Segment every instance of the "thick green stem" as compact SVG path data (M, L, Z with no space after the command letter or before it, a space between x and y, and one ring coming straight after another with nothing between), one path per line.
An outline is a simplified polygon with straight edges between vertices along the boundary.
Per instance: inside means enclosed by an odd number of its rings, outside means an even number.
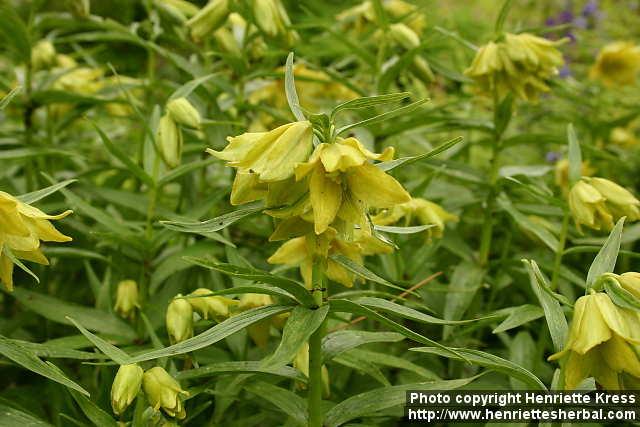
M326 330L326 320L311 336L309 340L309 372L308 395L308 423L309 427L322 427L323 423L322 400L323 385L322 378L322 366L323 362L322 349L322 340ZM314 266L314 287L313 292L316 303L320 308L324 303L324 286L323 274L319 266Z
M566 242L570 217L569 211L565 208L562 225L555 257L554 264L551 287L553 289L557 289L557 283L559 278L561 265Z

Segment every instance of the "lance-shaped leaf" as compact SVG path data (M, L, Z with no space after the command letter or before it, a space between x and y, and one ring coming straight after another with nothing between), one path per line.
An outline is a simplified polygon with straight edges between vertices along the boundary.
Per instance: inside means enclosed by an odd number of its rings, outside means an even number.
M163 221L159 222L169 229L186 233L208 233L221 230L241 219L259 212L263 209L261 202L243 209L239 209L209 220L198 222Z
M374 332L354 330L343 330L333 332L325 336L322 341L323 360L327 361L342 353L365 344L379 342L397 342L405 339L404 335L394 332Z

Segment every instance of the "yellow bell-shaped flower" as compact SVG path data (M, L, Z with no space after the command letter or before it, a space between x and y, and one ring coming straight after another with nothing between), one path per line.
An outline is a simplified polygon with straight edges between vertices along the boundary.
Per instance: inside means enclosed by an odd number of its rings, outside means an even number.
M563 63L562 54L555 48L566 40L552 41L528 33L514 34L507 33L495 41L490 42L479 49L469 68L465 70L465 74L475 80L481 91L490 94L495 90L500 98L504 97L509 92L524 100L536 100L540 92L546 92L550 89L545 82L558 73L558 69Z
M73 239L61 233L51 224L50 220L62 219L73 212L69 210L57 215L49 215L36 208L24 203L7 193L0 191L0 280L8 290L13 290L13 263L11 256L48 266L48 260L41 251L40 242L67 242Z
M323 234L337 217L349 223L360 225L363 229L369 227L365 216L368 208L387 208L410 200L410 196L398 181L368 161L377 160L385 161L393 158L394 151L391 146L379 154L368 151L356 138L345 138L339 138L332 144L323 143L318 145L307 162L299 164L295 169L296 179L300 180L310 175L309 188L309 195L312 208L315 234Z
M628 190L609 180L595 177L584 177L574 185L569 193L569 206L577 226L585 225L596 230L612 230L615 221L626 215L628 221L634 221L640 219L640 201L633 196Z
M564 349L548 358L550 361L566 357L566 363L564 367L564 385L567 390L575 389L585 378L593 377L598 384L608 390L620 390L623 386L618 375L624 373L640 379L640 361L632 346L640 343L640 315L636 312L615 306L606 293L594 293L579 298L576 302L569 335Z
M186 413L180 395L189 395L189 393L183 390L175 379L161 367L154 367L145 372L143 376L143 388L147 398L152 407L156 410L161 409L168 415L180 419L185 419Z
M221 151L206 149L209 153L220 159L225 160L229 166L237 168L239 172L256 174L260 182L271 182L284 180L294 175L294 168L296 164L305 161L311 152L313 146L312 141L313 133L311 123L307 121L300 121L281 126L268 132L247 133L234 137L228 137L229 144Z
M592 79L598 80L607 86L620 86L631 85L635 83L637 74L640 70L640 46L634 44L630 42L618 41L609 44L603 47L598 54L595 63L590 70L589 76Z
M446 222L458 221L458 216L450 213L443 209L440 205L422 198L412 198L409 202L391 207L393 208L384 210L371 218L375 225L388 225L395 224L402 220L408 225L415 223L422 225L435 225L426 231L428 239L435 237L442 237Z

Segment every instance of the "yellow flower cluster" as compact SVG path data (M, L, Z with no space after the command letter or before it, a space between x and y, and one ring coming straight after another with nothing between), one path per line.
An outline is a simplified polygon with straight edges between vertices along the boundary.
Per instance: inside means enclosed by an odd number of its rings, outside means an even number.
M329 259L331 254L341 254L360 264L362 254L384 250L361 235L371 235L370 223L367 216L370 209L388 208L411 201L410 196L395 179L373 164L372 160L385 161L393 159L394 149L389 147L379 154L369 151L355 138L337 138L332 142L323 142L313 148L313 130L310 121L301 121L287 124L267 132L248 133L228 138L229 143L222 151L206 150L238 170L231 193L231 204L238 204L265 198L267 207L266 213L281 220L269 240L289 240L270 258L268 262L299 265L307 286L311 286L312 265L321 264L329 278L350 287L354 279L353 275Z
M539 93L550 91L546 81L558 73L558 69L563 63L562 54L556 47L565 41L553 41L527 33L515 34L506 33L497 40L490 42L479 49L469 68L465 70L465 74L475 80L481 91L491 94L495 90L500 98L510 93L524 100L537 100Z
M58 215L49 215L34 207L22 202L8 193L0 191L0 280L8 290L13 290L13 259L23 259L48 266L48 260L41 251L41 241L50 242L69 242L72 238L62 234L49 221L61 219L72 213L70 209Z
M618 41L609 44L603 47L598 54L595 63L590 70L589 75L591 79L598 80L607 86L620 86L631 85L635 83L637 74L640 70L640 46L634 44L630 42Z
M391 225L401 222L406 226L416 223L420 225L432 225L434 226L426 231L427 238L438 237L442 237L446 222L456 222L459 218L455 215L448 212L439 205L433 202L420 198L412 198L409 202L397 205L389 209L385 209L372 217L373 223L377 225Z
M640 201L629 191L617 184L607 179L595 177L582 177L571 189L569 193L569 207L578 228L582 225L598 230L611 230L617 220L626 215L628 221L634 221L640 219Z
M576 301L574 314L568 338L563 350L549 357L549 361L567 357L564 369L564 387L568 390L575 389L585 378L593 377L599 385L608 390L619 390L624 388L624 376L628 375L640 381L640 361L634 347L640 344L640 313L616 306L606 293L594 293L581 297ZM640 289L637 282L631 285L637 295ZM622 274L620 282L624 283L626 279ZM633 281L639 280L634 276Z

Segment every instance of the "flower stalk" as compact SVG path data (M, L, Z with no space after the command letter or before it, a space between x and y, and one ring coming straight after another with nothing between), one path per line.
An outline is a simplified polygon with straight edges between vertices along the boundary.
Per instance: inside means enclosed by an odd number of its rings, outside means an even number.
M309 370L308 379L309 383L308 394L308 423L309 427L322 427L323 423L322 402L323 385L322 376L322 366L323 362L322 351L322 340L326 330L326 319L309 338ZM324 303L325 296L324 275L321 266L316 262L314 265L314 282L313 295L319 309Z

